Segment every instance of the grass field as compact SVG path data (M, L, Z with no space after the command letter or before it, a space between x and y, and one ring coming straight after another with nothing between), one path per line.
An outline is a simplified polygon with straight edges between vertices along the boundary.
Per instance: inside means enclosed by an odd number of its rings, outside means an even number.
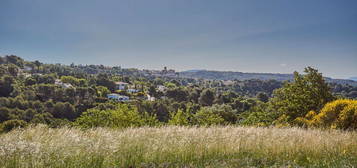
M357 132L309 130L294 128L268 128L234 127L235 126L202 128L190 127L132 128L120 130L116 129L99 128L88 130L83 130L72 128L51 129L44 126L36 126L0 135L0 167L7 167L115 167L357 167Z

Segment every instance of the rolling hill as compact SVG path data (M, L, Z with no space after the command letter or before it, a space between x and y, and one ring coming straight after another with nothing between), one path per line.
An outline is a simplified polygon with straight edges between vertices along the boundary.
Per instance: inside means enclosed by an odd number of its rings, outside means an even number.
M184 71L180 72L180 76L182 77L191 78L197 78L213 80L247 80L251 79L270 80L274 80L283 81L292 80L293 78L293 74L289 74L269 73L247 73L241 72L227 71L223 71L201 70L187 70L189 71ZM326 81L333 83L344 84L348 84L353 86L357 86L357 81L345 79L334 79L327 77L326 76Z

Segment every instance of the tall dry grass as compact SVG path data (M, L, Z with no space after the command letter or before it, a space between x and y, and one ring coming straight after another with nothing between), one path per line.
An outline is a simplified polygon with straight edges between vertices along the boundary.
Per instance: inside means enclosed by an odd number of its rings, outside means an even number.
M42 126L36 126L0 135L0 167L7 167L136 167L290 167L357 167L357 132L310 130L295 128L269 128L235 127L234 126L201 128L191 127L171 127L152 128L148 127L123 129L123 130L103 128L98 128L87 130L82 130L74 128L65 128L53 129Z

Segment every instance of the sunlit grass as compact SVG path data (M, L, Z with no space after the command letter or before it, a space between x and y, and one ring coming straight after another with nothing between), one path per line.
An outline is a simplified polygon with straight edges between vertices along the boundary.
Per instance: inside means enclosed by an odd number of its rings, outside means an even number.
M357 167L357 132L311 130L307 130L296 128L269 128L235 127L234 126L201 128L191 127L169 127L153 128L147 127L139 128L117 129L99 128L87 130L72 128L51 129L44 126L36 126L0 135L0 167L7 167L287 167L291 166L296 167Z

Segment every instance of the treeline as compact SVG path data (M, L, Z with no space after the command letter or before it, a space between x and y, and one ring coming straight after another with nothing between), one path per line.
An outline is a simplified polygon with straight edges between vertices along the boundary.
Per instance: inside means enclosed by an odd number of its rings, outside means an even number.
M345 98L356 98L356 87L338 84L327 84L321 74L312 68L306 68L304 76L295 72L293 82L281 82L274 80L260 80L228 81L162 77L147 75L143 75L141 71L136 69L123 69L119 67L106 67L102 65L76 65L44 64L38 61L30 62L16 56L11 56L0 57L0 127L4 132L16 127L21 127L31 124L46 124L51 127L74 126L87 128L100 126L107 127L124 127L149 125L153 126L169 124L176 125L223 125L234 124L263 126L274 125L284 126L291 125L310 127L326 127L348 129L356 129L357 113L355 100L339 100ZM110 92L130 97L130 101L124 102L110 100L107 96ZM135 92L130 92L126 90L118 90L116 82L127 82ZM147 99L148 95L156 99Z
M248 80L252 79L267 80L288 81L290 81L294 79L294 75L292 74L267 73L246 73L242 72L226 71L219 71L199 70L193 70L189 71L185 71L179 73L181 77L195 78L199 78L213 80ZM329 83L335 83L337 84L357 86L357 82L352 80L344 79L334 79L326 77L325 76L325 80Z

